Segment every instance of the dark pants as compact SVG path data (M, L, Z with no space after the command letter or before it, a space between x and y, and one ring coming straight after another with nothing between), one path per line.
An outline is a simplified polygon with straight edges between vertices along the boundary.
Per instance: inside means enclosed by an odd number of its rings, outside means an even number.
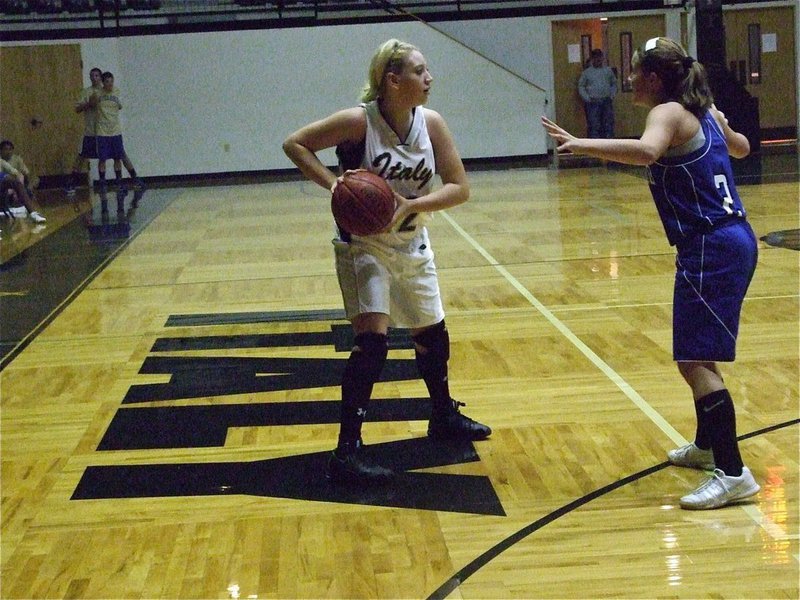
M614 138L614 118L613 103L611 98L607 98L585 103L586 118L589 138Z

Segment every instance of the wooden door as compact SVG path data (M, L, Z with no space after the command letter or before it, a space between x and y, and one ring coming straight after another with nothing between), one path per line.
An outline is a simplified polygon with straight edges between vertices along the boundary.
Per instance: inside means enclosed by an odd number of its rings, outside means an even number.
M796 87L797 83L797 68L795 57L794 6L738 10L730 10L723 13L725 31L727 63L748 92L759 99L760 126L762 130L774 130L777 135L785 135L796 127L797 119ZM760 41L763 35L768 44L760 53L756 50L751 53L750 40ZM775 42L774 50L768 45Z
M578 79L584 67L580 62L569 62L569 45L580 45L583 36L590 36L592 48L601 48L606 55L608 63L617 73L618 94L614 101L615 115L615 137L638 137L643 130L646 112L633 106L630 93L623 91L621 56L621 34L630 33L633 49L651 37L666 35L664 15L643 15L634 17L613 17L608 19L604 27L600 19L560 21L553 22L552 30L554 80L554 91L557 121L566 129L580 136L586 134L586 125L583 104L577 90Z
M0 134L5 139L10 139L33 173L41 177L68 173L79 147L83 129L83 119L74 112L74 103L83 84L80 48L78 44L0 47Z
M615 133L617 137L639 137L644 129L647 112L644 108L634 106L632 102L632 92L625 87L622 60L622 46L629 33L631 42L631 57L634 50L652 37L667 35L664 15L642 15L634 17L616 17L608 19L607 30L609 45L607 53L609 65L616 70L618 76L617 80L618 92L614 102L615 110Z
M552 25L553 62L554 78L554 97L557 122L568 131L580 136L586 135L586 124L583 103L576 88L584 66L581 61L571 63L570 46L581 46L583 36L589 36L591 48L603 48L602 31L600 19L578 19L580 20L554 21Z

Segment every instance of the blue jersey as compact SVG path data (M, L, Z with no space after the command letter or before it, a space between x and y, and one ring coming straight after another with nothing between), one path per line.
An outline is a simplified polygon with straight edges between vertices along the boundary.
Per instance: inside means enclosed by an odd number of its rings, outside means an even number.
M732 169L724 134L711 113L707 111L700 119L701 127L696 137L700 143L686 154L664 156L648 167L648 177L651 191L670 245L680 245L682 241L711 230L722 223L733 218L744 218L746 214L740 198L735 188Z

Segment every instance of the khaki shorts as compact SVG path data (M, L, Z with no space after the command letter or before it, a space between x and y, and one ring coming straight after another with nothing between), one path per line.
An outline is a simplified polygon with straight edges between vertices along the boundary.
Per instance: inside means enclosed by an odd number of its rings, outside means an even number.
M356 237L349 243L334 238L336 269L347 318L351 321L357 314L372 313L386 313L390 319L390 326L398 328L421 328L436 324L445 318L440 294L433 252L428 238L427 229L423 227L410 240L400 241L395 239L389 244L380 235L363 238Z

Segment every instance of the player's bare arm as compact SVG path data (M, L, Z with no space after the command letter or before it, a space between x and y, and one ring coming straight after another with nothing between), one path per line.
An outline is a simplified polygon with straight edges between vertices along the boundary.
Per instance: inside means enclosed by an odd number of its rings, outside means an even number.
M366 116L362 108L357 107L339 111L325 118L306 125L286 138L283 144L283 149L286 154L307 178L328 190L334 186L337 176L320 161L316 153L324 149L333 147L347 141L359 143L366 136Z
M729 154L735 158L744 158L750 154L750 146L749 141L744 135L733 130L730 126L723 112L716 108L713 104L710 110L712 114L722 129L725 136Z
M648 165L658 159L668 148L672 133L665 125L663 121L657 118L652 121L648 118L648 125L645 132L639 140L616 139L600 139L578 138L568 132L549 119L543 116L541 120L546 131L558 144L557 149L559 153L569 152L574 154L585 155L632 165Z
M98 98L96 94L92 94L86 101L81 101L76 104L75 111L78 113L95 108L98 102Z
M429 136L433 147L436 164L436 170L444 186L430 193L414 200L414 207L412 212L431 212L446 209L463 203L468 200L470 191L468 179L460 156L451 133L444 120L438 112L428 109L424 109Z

